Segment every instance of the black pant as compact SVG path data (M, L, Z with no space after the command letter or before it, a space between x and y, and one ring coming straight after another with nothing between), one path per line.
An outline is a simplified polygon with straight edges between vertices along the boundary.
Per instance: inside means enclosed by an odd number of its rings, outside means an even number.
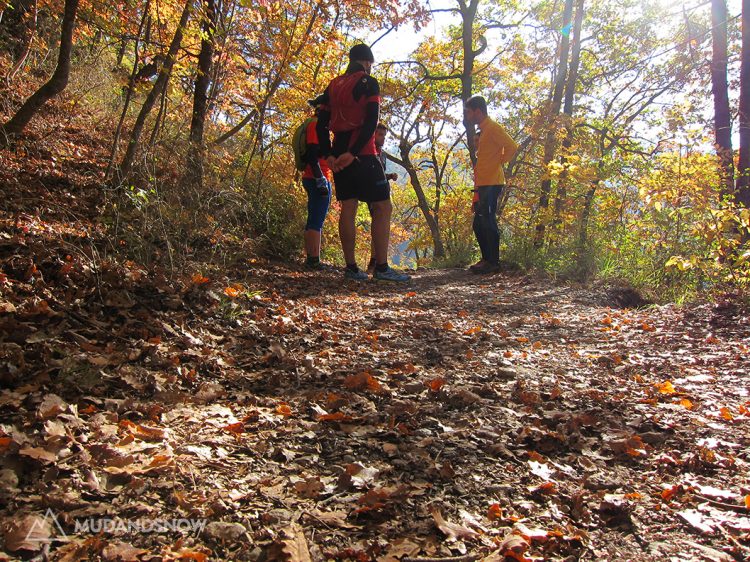
M500 238L496 215L498 200L504 187L503 185L492 185L476 187L479 199L474 205L474 212L473 229L480 248L482 259L493 264L499 264L499 246Z

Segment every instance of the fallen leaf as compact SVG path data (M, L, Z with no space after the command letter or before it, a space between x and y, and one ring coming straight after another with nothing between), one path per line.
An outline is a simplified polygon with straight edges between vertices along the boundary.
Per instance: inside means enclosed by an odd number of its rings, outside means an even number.
M686 398L682 398L679 403L683 407L689 410L692 410L694 406L692 402L688 399Z
M5 534L5 547L8 551L15 552L20 550L36 552L42 548L45 543L49 542L53 532L52 523L49 518L31 514L20 517L12 523L10 527Z
M676 391L671 381L667 380L667 381L655 385L660 393L665 394L674 394Z
M151 442L163 441L167 436L167 432L165 429L143 425L137 424L128 420L123 420L119 422L119 427L127 431L135 437L144 441L153 441Z
M269 562L312 562L307 543L303 530L298 524L293 523L280 531L279 536L269 548L268 547L266 560Z
M441 378L438 377L429 381L427 385L431 392L438 392L445 384L445 380Z
M112 562L138 560L138 556L145 554L149 551L143 549L137 548L128 543L118 542L109 543L102 551L102 559L106 561L114 561Z
M680 518L694 528L705 534L711 534L714 532L714 528L704 520L702 514L695 510L689 509L676 513Z
M476 531L462 525L449 522L444 519L437 507L432 507L432 516L437 527L447 536L449 540L454 541L460 539L474 539L480 536Z
M19 451L20 454L26 456L45 462L55 462L57 459L57 455L40 447L25 447Z
M385 555L377 558L377 562L397 562L405 557L414 557L419 553L421 549L420 545L405 538L401 538L390 541L388 549Z
M490 521L495 521L503 519L503 514L502 509L500 505L495 503L488 508L488 512L487 516Z
M292 409L291 408L288 404L284 403L280 403L280 404L276 406L275 411L278 414L285 417L289 417L293 415Z
M305 480L296 482L294 485L295 491L301 496L305 498L314 499L318 497L325 487L323 483L318 478L312 477Z
M231 287L225 287L224 291L223 291L225 295L230 297L231 298L235 298L239 296L241 292L241 291L234 287L229 286Z
M68 404L60 397L54 394L47 394L37 410L37 414L40 419L45 420L53 418L64 412L68 409Z
M347 376L344 381L344 387L351 390L362 390L366 389L375 392L379 392L382 388L379 382L372 375L369 371L365 371L356 374Z
M347 422L352 421L352 417L341 412L334 412L336 413L323 414L318 416L318 421L327 421L340 422L342 421Z

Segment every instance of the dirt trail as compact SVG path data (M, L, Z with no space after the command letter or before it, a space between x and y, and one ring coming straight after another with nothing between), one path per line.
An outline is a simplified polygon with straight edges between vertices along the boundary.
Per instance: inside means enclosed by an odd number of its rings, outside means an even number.
M747 378L750 335L747 313L730 305L632 310L609 307L632 296L614 289L570 286L531 276L476 277L462 270L419 271L409 286L345 282L339 272L310 273L294 267L259 263L226 279L191 277L175 283L131 264L93 273L48 271L44 283L18 266L18 245L7 242L4 252L3 310L0 334L4 379L11 388L0 395L0 449L5 553L26 559L43 550L56 560L308 560L403 560L514 554L522 560L746 559L750 552L749 399ZM103 517L124 522L182 519L207 523L202 532L149 532L121 527L98 534L73 531L84 520L94 524ZM68 542L36 540L27 533L50 507L60 525L42 529L43 539L68 534ZM64 298L71 285L89 287L76 298Z

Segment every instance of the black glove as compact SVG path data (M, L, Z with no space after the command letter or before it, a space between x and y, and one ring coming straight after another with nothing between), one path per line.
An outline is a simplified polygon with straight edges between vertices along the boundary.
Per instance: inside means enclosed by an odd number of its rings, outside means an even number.
M316 187L321 195L326 197L330 195L329 194L330 185L328 181L325 177L315 178L316 183Z

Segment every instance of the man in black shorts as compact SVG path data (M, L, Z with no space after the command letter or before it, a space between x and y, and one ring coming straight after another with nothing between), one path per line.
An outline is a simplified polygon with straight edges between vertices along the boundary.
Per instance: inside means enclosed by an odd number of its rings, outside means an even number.
M377 265L373 274L373 279L401 282L408 282L410 277L389 267L387 254L390 234L390 221L392 212L390 189L376 151L374 136L379 117L380 95L378 81L369 74L374 60L371 49L362 43L351 48L349 55L349 64L344 74L333 79L322 96L317 128L320 152L326 158L333 172L337 198L341 203L339 232L346 264L345 277L357 280L368 280L368 274L357 267L355 254L356 234L355 220L359 201L369 203L373 213L372 233ZM334 133L333 146L330 140L330 132Z

